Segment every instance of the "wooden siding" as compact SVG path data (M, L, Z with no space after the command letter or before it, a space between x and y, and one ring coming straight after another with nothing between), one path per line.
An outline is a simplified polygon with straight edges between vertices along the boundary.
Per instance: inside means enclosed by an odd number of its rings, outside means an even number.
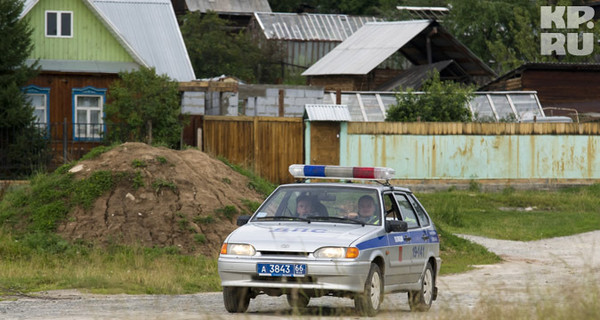
M31 55L32 59L65 60L100 61L134 62L133 58L127 52L103 24L81 0L50 0L38 2L27 16L33 29L32 40L35 45ZM57 38L45 36L45 14L46 10L57 11L73 11L73 34L72 38Z
M204 151L215 156L222 156L234 163L254 169L258 174L276 184L292 182L293 178L289 175L288 170L289 165L303 162L304 156L303 123L301 118L244 117L205 116L203 123L203 143Z
M598 92L600 89L600 73L593 70L585 71L545 70L526 70L522 76L522 84L523 90L533 90L537 91L540 102L543 107L551 107L572 108L577 109L580 113L585 112L598 112L600 109L600 102L598 98Z
M419 122L408 123L396 122L352 122L348 124L348 134L363 134L386 135L394 134L411 135L600 135L600 123L489 123L441 123Z
M63 122L66 117L67 122L72 122L73 110L72 89L79 89L91 86L97 89L107 89L114 80L118 79L118 75L105 75L73 74L61 73L53 74L45 73L39 75L28 83L44 88L50 88L48 107L51 123Z

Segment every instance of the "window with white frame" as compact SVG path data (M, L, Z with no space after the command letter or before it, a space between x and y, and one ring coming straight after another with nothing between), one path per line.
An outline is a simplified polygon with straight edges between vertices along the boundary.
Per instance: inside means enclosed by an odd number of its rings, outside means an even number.
M105 95L105 90L100 90L87 87L86 89L73 89L74 115L74 135L76 139L101 139L104 130L103 117L103 107Z
M38 87L34 85L27 86L23 89L26 98L35 111L33 113L35 118L34 121L38 127L43 128L47 127L49 118L49 113L48 102L50 89Z
M46 37L72 37L73 35L72 29L73 23L73 16L72 12L68 11L46 11Z

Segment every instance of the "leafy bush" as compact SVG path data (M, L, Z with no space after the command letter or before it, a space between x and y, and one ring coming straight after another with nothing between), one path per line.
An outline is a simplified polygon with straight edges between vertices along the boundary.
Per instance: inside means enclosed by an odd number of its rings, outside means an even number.
M108 100L112 102L105 106L106 124L114 129L107 133L107 138L109 142L120 141L132 141L150 143L161 143L171 148L176 147L179 143L184 121L180 121L181 111L179 101L178 83L165 75L158 76L154 69L142 68L137 71L119 73L120 79L111 84ZM151 135L153 141L148 141Z
M392 121L413 122L418 121L441 122L467 122L471 121L471 113L467 106L469 101L473 95L474 88L450 81L441 81L438 72L433 72L430 79L425 82L423 86L424 94L419 94L415 93L411 90L405 93L396 93L397 104L390 107L387 112L386 121Z

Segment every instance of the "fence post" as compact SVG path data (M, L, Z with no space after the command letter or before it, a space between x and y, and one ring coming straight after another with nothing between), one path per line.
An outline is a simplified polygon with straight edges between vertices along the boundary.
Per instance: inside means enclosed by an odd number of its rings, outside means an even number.
M149 119L147 123L148 129L148 145L152 145L152 121L150 120Z
M67 119L65 116L63 123L63 161L65 165L67 162L67 149L68 151L67 145L68 141L67 140L68 131L67 124ZM76 128L72 129L75 130L75 129Z

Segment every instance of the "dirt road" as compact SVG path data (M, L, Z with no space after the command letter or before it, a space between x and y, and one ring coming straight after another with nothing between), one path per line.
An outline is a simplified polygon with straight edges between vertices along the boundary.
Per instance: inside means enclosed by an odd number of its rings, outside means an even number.
M584 294L590 283L595 283L595 288L600 287L600 230L579 235L527 242L496 240L472 236L463 237L483 245L503 258L504 262L493 265L478 266L475 270L463 274L441 276L438 280L439 295L431 310L425 314L410 313L405 294L395 294L387 295L380 313L377 317L382 319L391 318L414 319L429 318L445 313L479 308L482 303L498 303L523 304L533 306L542 301L562 297L566 291L573 295ZM137 296L123 295L91 295L72 290L41 293L41 298L21 297L0 302L0 319L166 319L170 320L191 319L260 319L315 318L356 319L352 300L327 297L312 300L306 311L300 314L293 314L284 297L275 298L263 296L251 301L248 313L240 315L227 314L223 306L221 293L208 293L172 296L142 295Z

